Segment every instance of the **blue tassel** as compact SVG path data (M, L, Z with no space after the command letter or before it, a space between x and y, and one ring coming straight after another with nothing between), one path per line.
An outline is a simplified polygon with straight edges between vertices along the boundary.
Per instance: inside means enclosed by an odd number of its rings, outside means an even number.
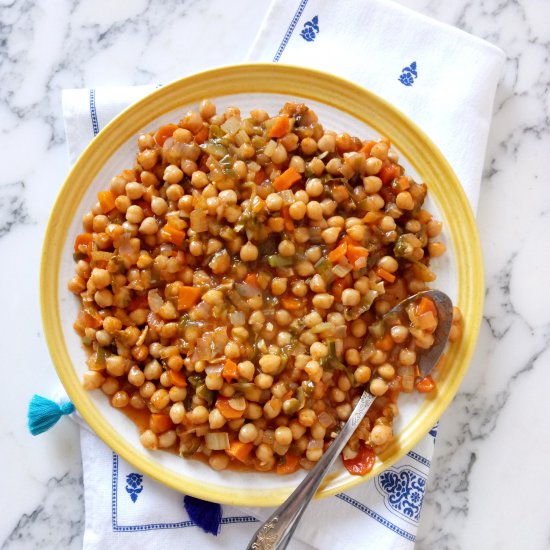
M214 535L218 535L222 517L222 509L220 504L209 502L189 496L184 496L184 506L190 518L195 524L206 532Z
M38 395L34 395L29 405L28 412L28 427L32 435L36 436L48 430L57 423L61 416L71 414L76 409L70 401L59 404L55 402Z

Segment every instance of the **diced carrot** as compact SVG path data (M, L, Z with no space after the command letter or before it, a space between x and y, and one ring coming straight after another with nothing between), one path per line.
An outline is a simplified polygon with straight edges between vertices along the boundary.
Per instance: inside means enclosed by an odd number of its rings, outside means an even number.
M281 462L278 463L276 468L277 474L282 475L290 474L295 472L299 466L299 458L292 454L288 453L283 456Z
M436 386L435 382L431 376L432 375L428 375L421 380L416 384L416 388L418 392L423 393L428 393L433 391L436 387Z
M359 152L363 152L367 157L370 156L370 155L372 148L376 143L376 141L367 141L361 148L359 151Z
M265 207L265 202L260 196L256 195L252 200L251 207L253 212L257 214L263 211Z
M393 163L389 163L382 166L382 167L378 175L384 185L388 184L394 179L401 175L401 169L398 165Z
M395 275L380 267L379 266L376 270L377 273L381 278L390 283L393 283L396 279Z
M373 469L376 458L376 456L373 450L370 446L365 445L361 442L358 454L354 459L343 460L344 465L350 474L363 476Z
M393 345L393 341L391 337L391 334L389 332L384 335L384 337L375 342L375 347L383 351L389 351L392 349Z
M209 135L209 130L207 125L203 125L201 129L194 135L194 139L196 143L200 145L201 144L203 143L208 139Z
M148 299L147 295L142 295L138 296L134 296L130 301L126 309L128 312L132 312L138 309L148 309Z
M97 328L102 325L102 318L98 315L93 315L87 311L81 310L78 316L76 323L80 329L84 330L86 328Z
M269 130L268 137L273 138L280 138L284 136L288 133L289 129L289 119L287 115L281 115L276 117L275 121Z
M244 414L244 410L237 410L232 407L229 403L229 399L222 396L218 396L215 405L222 415L222 416L228 420L241 418Z
M282 396L281 401L283 402L289 399L293 396L294 392L292 389L290 389Z
M284 227L287 232L293 232L295 227L294 222L289 212L289 207L284 205L281 209L281 214L283 218L284 222Z
M173 428L174 424L168 415L160 413L152 413L150 417L149 425L151 430L156 433L163 433Z
M168 125L161 126L158 130L155 135L155 140L159 146L163 146L166 140L172 136L174 132L178 129L178 126L173 124L166 124Z
M168 241L176 245L177 246L181 246L185 238L185 232L176 228L172 225L166 224L161 231L162 236Z
M245 464L253 448L253 443L243 443L237 440L230 443L230 448L224 451L231 457L238 460Z
M407 176L401 176L397 178L397 183L398 191L404 191L409 189L410 187L410 178Z
M88 233L83 233L76 236L74 247L75 252L81 252L81 248L85 248L87 256L91 259L92 245L92 234Z
M238 380L238 371L236 363L230 359L226 359L222 373L222 377L229 383L233 380Z
M191 286L183 286L179 288L178 297L178 310L187 310L196 305L200 298L201 292L199 288Z
M266 176L265 171L261 169L257 171L254 178L254 182L258 185L262 183L265 180Z
M134 169L126 169L121 172L121 175L127 182L138 181L141 183L140 176L138 171Z
M281 302L284 307L287 311L294 311L298 310L302 308L304 304L303 300L297 297L290 296L286 296L281 298Z
M181 371L177 371L170 369L166 372L168 372L168 376L171 383L174 386L182 388L187 387L187 381L185 375Z
M343 278L338 279L332 283L331 293L334 297L336 301L341 301L341 296L344 289L350 287L352 283L352 278L349 273Z
M423 296L417 306L417 315L419 316L425 313L430 312L435 316L437 316L437 309L435 305L432 300Z
M334 264L339 262L338 261L346 255L348 247L348 243L346 238L342 238L340 242L337 247L332 250L328 255L328 259Z
M356 267L356 263L359 259L363 258L367 259L369 252L365 247L348 242L347 250L346 252L346 256L348 260L352 265L352 266ZM359 267L366 267L366 260L363 265Z
M244 282L246 284L252 286L256 288L260 288L259 282L258 281L258 277L257 273L253 272L255 273L250 273L245 277Z
M105 191L100 191L98 194L98 199L103 213L107 213L115 208L115 203L116 195L112 191L109 190Z
M150 202L148 202L144 200L137 201L137 205L141 207L143 211L144 216L147 217L151 217L155 216L151 208Z
M301 174L297 170L292 167L290 167L286 170L273 181L273 185L274 189L278 191L282 191L288 189L295 183L301 180Z

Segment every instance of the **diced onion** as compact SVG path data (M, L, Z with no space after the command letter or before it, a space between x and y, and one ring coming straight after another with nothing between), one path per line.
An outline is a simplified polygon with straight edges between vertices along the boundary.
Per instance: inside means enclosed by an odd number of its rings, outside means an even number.
M190 221L191 229L198 233L207 231L208 229L207 212L201 209L196 209L191 212L190 217Z
M308 442L307 447L307 449L322 449L324 445L324 440L322 439L312 439Z
M155 328L156 329L161 327L164 325L164 321L156 314L154 312L150 312L147 317L147 323L151 328Z
M211 450L222 450L230 448L229 440L229 436L227 432L210 432L205 435L205 439L206 447Z
M328 413L326 411L322 411L318 416L318 420L321 425L325 428L327 428L334 424L334 418Z
M240 311L234 311L230 313L229 314L229 320L232 325L236 327L239 326L244 326L246 319L244 312Z
M92 260L97 261L108 261L112 258L114 254L110 252L102 251L93 251L92 254Z
M338 264L332 268L332 271L336 277L342 278L346 276L347 274L351 272L352 268L352 266L348 264L349 265L345 266L341 264Z
M409 393L414 390L415 376L415 370L414 366L401 366L398 372L401 377L402 390Z
M217 327L214 332L212 340L212 344L215 355L222 353L229 339L227 333L227 327Z
M206 374L210 375L214 374L214 375L222 373L224 366L223 364L209 364L205 369Z
M228 404L235 410L240 411L244 411L246 407L246 401L244 397L240 396L241 397L234 397L229 399Z
M248 298L259 296L261 293L260 289L248 284L244 283L236 283L235 288L241 297Z
M280 195L283 200L283 204L288 206L294 202L294 194L291 190L287 189L280 192Z
M270 157L273 155L275 151L277 146L277 142L271 139L264 149L264 154Z
M120 237L119 244L119 254L123 256L129 255L133 253L133 249L130 243L131 237L129 233L125 233Z
M348 446L346 446L343 451L342 453L342 457L344 460L348 460L353 459L357 456L358 452L352 449Z
M323 322L325 323L320 323L315 326L311 328L309 332L316 334L336 328L333 324L328 322Z
M157 313L161 308L164 304L164 300L160 295L158 289L154 289L148 292L148 304L150 309L153 313Z
M242 126L242 124L240 120L236 117L232 117L228 119L221 126L221 127L225 132L229 134L233 134L240 130Z

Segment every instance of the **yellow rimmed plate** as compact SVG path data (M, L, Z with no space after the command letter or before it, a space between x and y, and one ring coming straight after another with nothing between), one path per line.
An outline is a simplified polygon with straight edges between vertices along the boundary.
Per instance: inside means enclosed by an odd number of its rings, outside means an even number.
M195 108L204 97L212 99L220 109L235 105L244 113L255 108L263 108L274 115L286 101L303 101L314 109L325 127L365 138L388 137L401 157L400 161L411 175L429 186L428 208L444 222L444 239L449 252L432 263L439 279L431 286L447 292L464 314L464 334L460 342L451 347L444 367L439 374L437 395L427 399L419 395L406 395L400 402L400 418L395 422L396 438L376 463L371 473L363 478L349 475L339 461L317 494L322 497L341 492L377 475L407 453L433 427L453 398L467 370L475 345L482 315L483 295L482 257L475 222L466 197L454 173L440 152L424 133L393 106L367 90L346 81L321 72L276 64L248 64L215 69L182 79L162 87L128 108L103 129L82 154L68 176L56 201L46 232L41 267L41 306L46 339L58 374L70 398L94 432L113 450L142 472L179 491L201 498L228 504L254 506L275 506L283 501L304 476L302 471L289 476L231 471L216 472L200 461L182 459L170 453L148 451L141 446L137 429L129 419L111 406L101 391L87 392L81 386L82 375L86 370L86 355L72 326L79 310L78 300L67 290L67 282L74 275L73 241L81 229L82 216L96 203L98 191L107 188L110 178L133 165L137 148L135 139L142 131L152 131L164 123L178 121L188 108Z

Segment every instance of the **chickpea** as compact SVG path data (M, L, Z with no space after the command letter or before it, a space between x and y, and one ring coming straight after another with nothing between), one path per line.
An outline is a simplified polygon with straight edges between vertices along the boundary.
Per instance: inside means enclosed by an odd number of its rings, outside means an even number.
M106 287L111 284L111 274L105 269L97 268L93 268L90 278L94 284L96 289L102 289Z
M271 354L267 354L260 358L259 363L262 370L265 374L272 374L276 372L280 368L281 362L281 357L276 355Z
M314 410L309 408L305 408L300 410L298 414L298 419L301 425L307 427L311 427L317 420L317 416Z
M304 218L306 214L307 210L307 205L300 201L298 201L291 204L289 208L289 214L292 219L298 221Z
M330 309L334 301L334 297L330 294L326 293L317 293L312 299L313 306L319 309Z
M253 379L255 371L255 365L250 361L245 361L238 363L237 368L240 377L250 381Z
M209 458L209 464L213 469L218 471L226 469L228 467L230 459L228 455L224 452L213 452Z
M283 240L279 243L278 247L278 251L280 255L286 257L293 257L296 251L295 246L293 242L289 240Z
M208 419L209 425L211 429L218 429L224 426L226 422L226 420L221 413L217 408L214 408L210 411Z
M283 200L281 196L277 193L272 193L267 196L266 201L266 205L269 210L273 212L278 211L282 208L283 204Z
M154 235L158 230L158 225L154 217L148 217L144 219L139 227L139 232L148 235Z
M393 435L391 426L386 424L376 424L373 428L369 436L369 440L372 445L377 446L384 445L389 442Z
M256 375L254 379L254 383L261 389L266 389L270 388L273 384L273 378L271 375L267 374L259 373L261 374Z
M361 297L360 293L354 289L348 288L343 290L341 298L342 304L346 306L356 306L360 303Z
M156 409L161 410L168 406L170 403L170 398L168 392L164 389L159 389L153 393L153 394L150 398L151 403Z
M371 156L366 161L366 173L370 176L375 175L379 173L382 167L382 162L383 161L378 158Z
M97 371L87 371L83 376L83 387L88 390L92 390L97 389L102 386L105 381L105 377L101 373Z
M216 114L216 107L210 100L204 99L201 103L199 108L199 112L201 116L205 121L209 119Z
M239 429L239 439L242 443L246 443L253 442L258 436L258 430L254 424L250 423L246 423Z
M379 378L374 378L370 383L369 390L372 395L377 396L381 396L385 394L388 388L387 383L383 379Z
M354 375L355 379L358 384L365 384L370 380L371 376L371 370L368 366L362 365L355 370Z
M293 439L293 435L291 429L285 426L279 426L275 431L274 437L276 442L281 445L290 445Z
M143 446L148 449L153 449L151 450L157 449L159 444L158 437L153 431L148 429L142 433L140 437L140 441Z
M158 443L160 448L170 448L175 444L177 439L177 435L175 430L168 430L158 436Z
M310 347L310 354L312 359L317 360L324 358L328 355L328 347L324 344L320 342L314 342Z

